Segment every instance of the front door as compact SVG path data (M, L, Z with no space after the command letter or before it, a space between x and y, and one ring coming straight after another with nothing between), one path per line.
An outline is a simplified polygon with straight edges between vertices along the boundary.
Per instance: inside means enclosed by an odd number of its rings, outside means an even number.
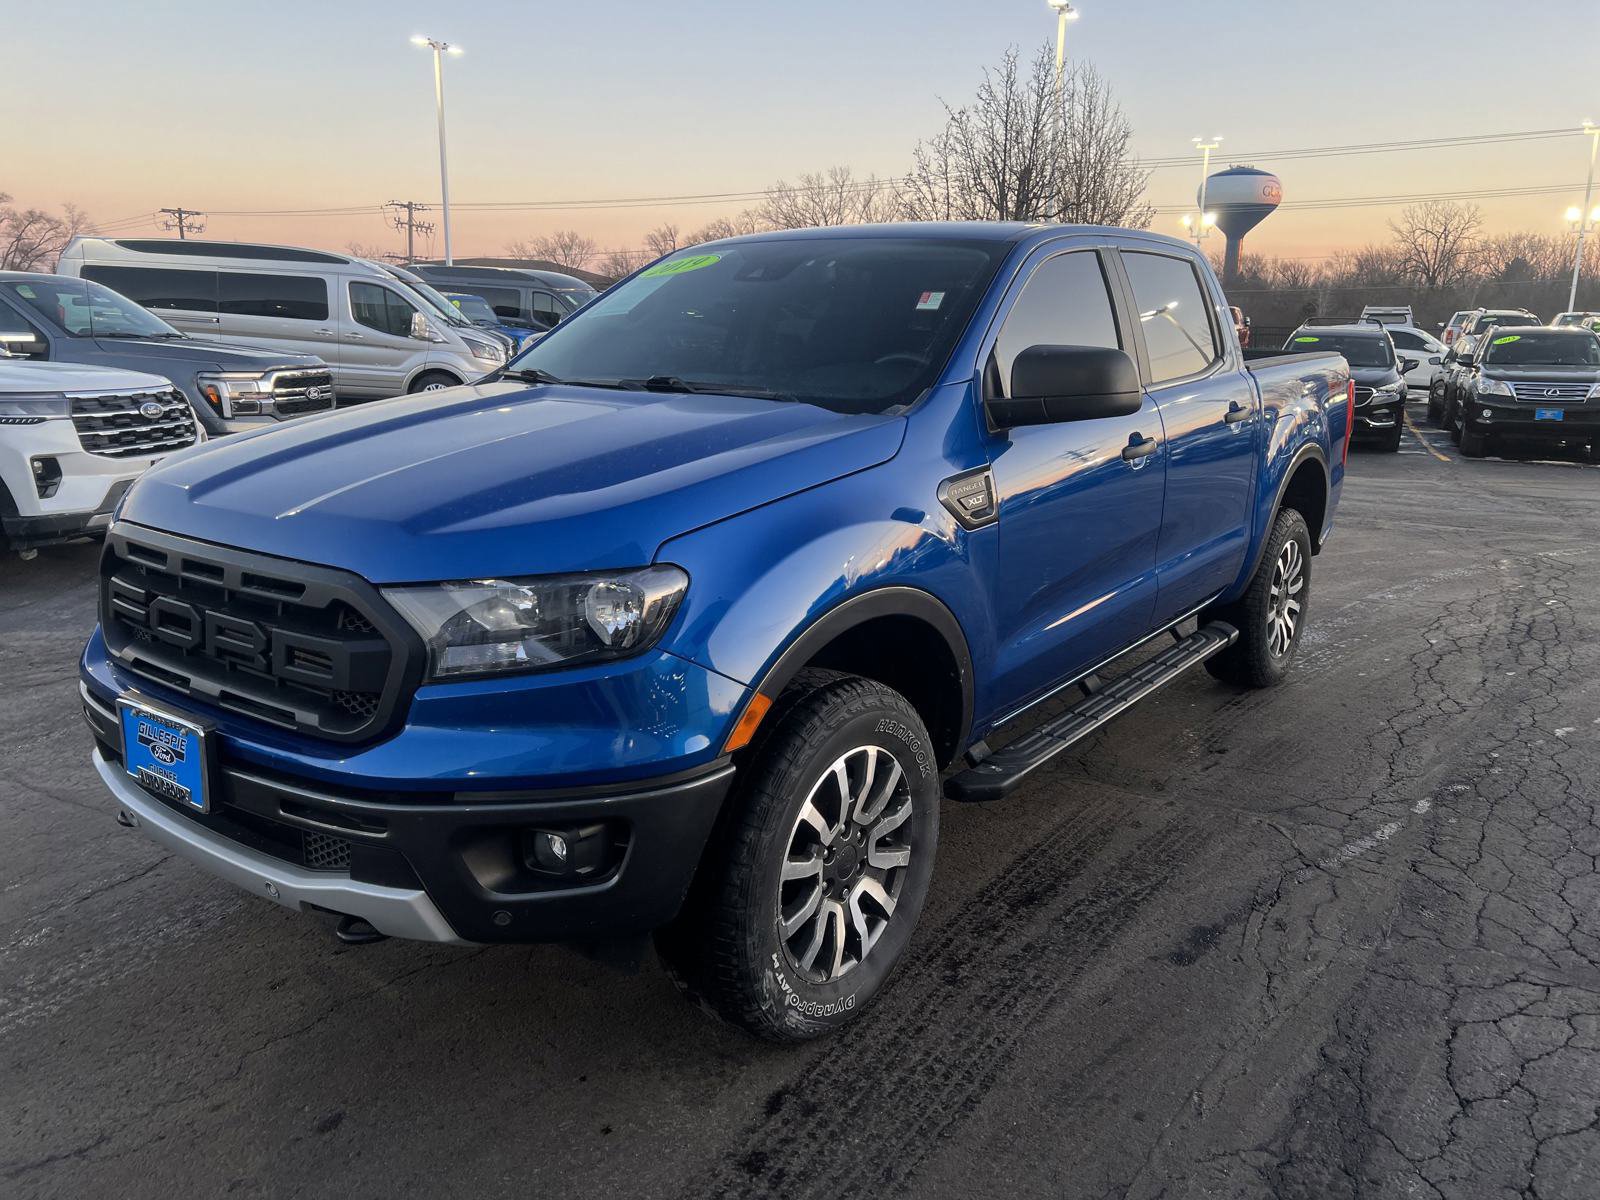
M1178 254L1123 249L1120 254L1138 314L1147 396L1158 405L1167 440L1166 507L1157 554L1159 585L1154 618L1158 626L1178 619L1233 584L1243 569L1248 546L1262 423L1255 387L1241 369L1230 338L1224 339L1217 308L1192 259Z
M998 504L999 564L993 601L998 620L995 695L1001 709L1015 709L1147 634L1156 591L1155 552L1162 517L1165 458L1161 422L1155 404L1147 399L1135 415L1014 428L991 434L990 454ZM983 384L988 395L1009 395L1011 365L1018 353L1036 344L1132 348L1131 331L1119 327L1102 256L1089 248L1045 257L1026 277L987 358Z
M338 377L338 391L367 398L385 398L403 394L409 369L428 344L411 337L412 316L419 311L402 294L378 282L351 281L347 282L349 310L341 319Z

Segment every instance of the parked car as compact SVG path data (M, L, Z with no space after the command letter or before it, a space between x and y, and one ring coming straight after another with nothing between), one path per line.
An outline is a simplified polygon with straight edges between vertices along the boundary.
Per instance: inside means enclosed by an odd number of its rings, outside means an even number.
M1491 309L1481 308L1474 311L1467 321L1464 332L1469 334L1480 335L1495 326L1514 327L1541 326L1545 323L1536 315L1525 309Z
M1551 323L1553 327L1562 327L1577 326L1600 332L1600 313L1584 311L1573 311L1559 314Z
M1427 392L1430 388L1441 368L1446 347L1439 340L1415 325L1384 324L1398 355L1414 364L1404 375L1409 390Z
M1531 446L1586 445L1592 458L1600 462L1600 446L1593 440L1600 435L1600 339L1587 329L1496 328L1483 338L1476 373L1463 382L1463 394L1454 409L1455 436L1464 457L1479 457L1508 441Z
M1446 347L1451 346L1462 334L1469 319L1474 315L1477 310L1457 310L1448 321L1440 325L1441 334L1440 339Z
M410 269L424 279L444 290L470 293L482 297L505 323L534 332L547 331L596 296L596 290L583 280L556 272L527 268L426 264L413 264Z
M446 291L441 294L467 319L480 328L492 330L504 336L512 342L514 351L521 349L536 336L534 332L526 328L505 323L482 297L472 294Z
M1402 436L1407 388L1405 374L1414 367L1414 360L1398 357L1388 329L1373 321L1338 325L1303 325L1286 340L1284 350L1329 352L1344 356L1354 385L1355 436L1375 442L1380 450L1398 451Z
M504 354L507 358L519 348L520 340L497 329L486 330L469 319L439 291L411 270L394 264L364 260L372 263L388 275L406 283L428 303L434 314L451 325L459 329L475 329L492 335L499 343Z
M204 437L187 398L169 380L150 374L97 366L33 361L8 354L0 357L0 529L5 549L31 557L37 547L103 533L110 524L113 510L132 480L171 451L189 447Z
M1240 345L1247 350L1251 344L1252 323L1251 318L1244 314L1241 308L1237 306L1230 306L1229 310Z
M1372 321L1386 326L1415 327L1413 308L1409 305L1391 306L1366 305L1359 316L1362 321Z
M1439 374L1430 386L1426 419L1434 426L1448 430L1455 426L1454 408L1463 382L1476 370L1475 352L1480 338L1466 334L1451 346L1444 357Z
M33 360L124 368L165 376L187 397L208 433L219 435L331 409L335 401L329 367L315 356L256 350L188 337L155 315L101 284L68 276L39 273L0 271L0 340L16 355Z
M504 342L473 329L444 302L441 309L383 267L351 256L291 247L191 240L81 237L70 242L57 266L61 273L94 280L159 313L180 331L270 351L318 355L330 366L339 399L372 399L446 387L477 379L505 362Z
M1114 715L1198 664L1239 685L1270 686L1287 675L1305 624L1313 558L1331 533L1351 427L1350 377L1339 355L1241 352L1210 265L1186 242L1127 229L964 223L795 230L711 243L669 257L618 285L479 385L271 431L151 472L132 489L106 543L100 620L81 661L95 765L129 824L260 897L340 916L344 936L484 942L640 940L650 928L679 981L727 1018L774 1040L815 1037L863 1012L905 952L927 894L938 835L942 770L955 799L995 800ZM1086 696L1008 744L1019 718L1076 685ZM1121 676L1110 664L1167 632L1177 639Z

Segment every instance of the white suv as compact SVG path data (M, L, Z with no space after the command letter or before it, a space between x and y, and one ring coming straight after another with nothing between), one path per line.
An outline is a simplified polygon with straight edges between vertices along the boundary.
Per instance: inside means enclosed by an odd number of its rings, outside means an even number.
M144 470L171 451L191 446L203 438L188 399L166 378L120 369L35 361L0 356L0 543L31 558L36 547L103 532L122 493Z
M1447 347L1436 337L1413 325L1386 324L1385 328L1394 344L1397 357L1413 361L1417 365L1404 374L1408 390L1428 392L1436 375L1440 372Z

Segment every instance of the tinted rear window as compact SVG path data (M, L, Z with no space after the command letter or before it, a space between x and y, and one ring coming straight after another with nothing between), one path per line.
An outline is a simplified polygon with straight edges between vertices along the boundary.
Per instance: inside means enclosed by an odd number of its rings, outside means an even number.
M99 282L146 307L152 308L207 312L218 312L217 275L214 271L151 267L125 267L101 265L86 265L81 272L84 277Z
M327 320L329 315L328 287L322 278L224 272L219 275L219 309L224 314L302 320Z

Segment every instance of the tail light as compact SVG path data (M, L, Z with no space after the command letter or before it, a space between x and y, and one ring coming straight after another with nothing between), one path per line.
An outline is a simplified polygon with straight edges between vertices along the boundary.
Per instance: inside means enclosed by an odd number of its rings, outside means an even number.
M1341 467L1347 465L1348 453L1353 432L1355 400L1355 383L1351 378L1347 383L1347 410L1346 423L1341 460Z

